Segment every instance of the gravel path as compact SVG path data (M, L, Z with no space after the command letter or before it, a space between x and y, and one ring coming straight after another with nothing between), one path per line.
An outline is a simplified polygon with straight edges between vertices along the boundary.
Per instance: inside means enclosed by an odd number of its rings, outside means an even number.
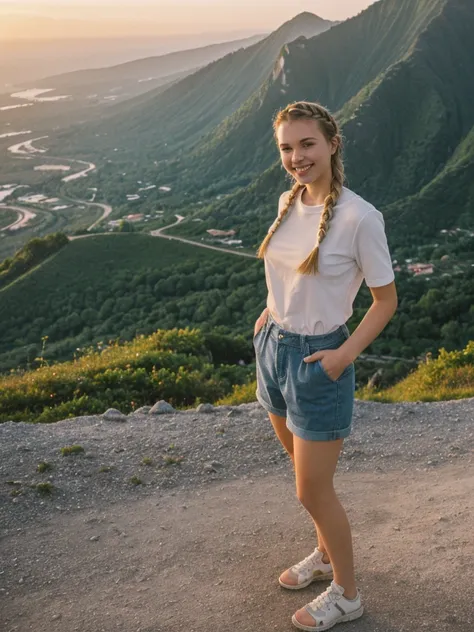
M292 630L291 614L318 594L326 585L313 584L301 591L284 591L276 581L282 570L310 553L316 541L310 517L295 497L293 469L260 404L252 403L234 407L224 405L206 413L195 410L157 415L132 413L123 421L108 421L99 416L79 417L48 425L6 422L0 425L0 511L1 563L0 574L1 626L7 631L130 631L227 630ZM359 584L363 592L367 615L340 628L360 632L411 632L417 629L470 631L474 630L473 505L474 398L446 402L385 404L355 400L353 434L346 440L336 476L336 487L352 523ZM62 457L60 447L80 444L85 452ZM42 495L35 485L50 481L53 493ZM47 461L54 468L39 474L37 464ZM135 476L142 480L137 485L130 480Z

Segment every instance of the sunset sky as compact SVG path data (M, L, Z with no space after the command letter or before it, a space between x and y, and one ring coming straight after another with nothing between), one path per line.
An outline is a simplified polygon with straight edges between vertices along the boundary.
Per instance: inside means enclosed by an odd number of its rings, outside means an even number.
M173 34L244 30L256 32L272 30L302 11L309 11L326 19L341 20L355 15L372 4L373 0L170 0L85 0L0 0L0 14L6 27L5 17L9 14L8 23L12 34L24 24L25 28L24 36L33 36L31 17L35 16L35 32L37 36L54 36L61 21L62 36L84 34L90 29L90 34L95 36L99 24L109 23L106 34L115 35L127 31L131 34ZM0 37L5 37L6 29L0 29Z

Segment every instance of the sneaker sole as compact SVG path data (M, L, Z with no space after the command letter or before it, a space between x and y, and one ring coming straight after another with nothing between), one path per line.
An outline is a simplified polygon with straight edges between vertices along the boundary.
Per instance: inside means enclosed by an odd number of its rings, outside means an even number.
M362 616L364 611L364 607L362 605L359 609L351 613L345 615L341 615L339 618L324 626L308 626L301 624L296 618L294 614L292 617L292 622L297 628L311 632L323 632L331 628L337 624L342 622L346 622L354 620Z
M280 585L285 588L292 590L298 590L304 588L309 585L313 582L318 581L324 581L333 579L333 572L331 572L314 576L314 577L300 584L294 585L284 583L280 578L278 580Z

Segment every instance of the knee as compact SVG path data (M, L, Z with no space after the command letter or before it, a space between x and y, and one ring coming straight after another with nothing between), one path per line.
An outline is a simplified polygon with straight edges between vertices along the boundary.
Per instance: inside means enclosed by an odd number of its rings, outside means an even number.
M313 516L326 512L328 507L333 503L336 497L334 489L332 485L325 485L317 483L313 481L301 481L297 486L297 497L300 502Z

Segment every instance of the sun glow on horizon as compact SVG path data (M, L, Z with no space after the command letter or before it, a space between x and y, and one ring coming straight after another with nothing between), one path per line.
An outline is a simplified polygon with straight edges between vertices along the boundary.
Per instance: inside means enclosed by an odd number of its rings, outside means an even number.
M172 4L164 0L139 0L136 5L129 0L81 0L80 4L75 0L19 0L0 2L0 41L19 39L64 39L70 37L99 37L103 38L148 35L169 35L237 31L258 33L271 31L303 11L311 12L325 19L341 20L351 17L368 7L374 0L283 0L242 0L238 3L228 0L175 0Z

